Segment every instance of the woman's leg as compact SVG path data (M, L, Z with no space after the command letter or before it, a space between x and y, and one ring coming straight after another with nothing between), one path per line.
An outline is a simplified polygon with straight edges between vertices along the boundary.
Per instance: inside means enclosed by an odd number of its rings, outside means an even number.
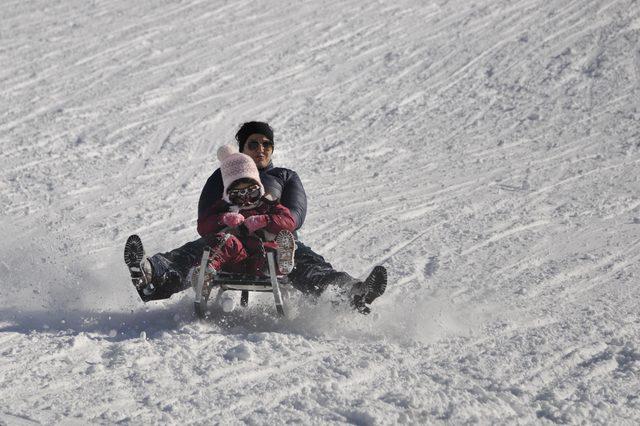
M189 288L190 286L186 279L188 272L193 265L198 263L201 259L204 248L209 244L201 238L197 240L189 242L178 248L164 253L158 253L148 258L151 265L152 272L151 283L155 286L155 291L147 297L147 300L159 300L169 298L171 295Z
M322 256L316 253L310 248L299 241L296 242L297 248L295 254L295 265L293 270L288 276L294 288L302 292L319 296L330 285L334 285L341 288L350 289L354 285L361 282L345 272L336 271Z

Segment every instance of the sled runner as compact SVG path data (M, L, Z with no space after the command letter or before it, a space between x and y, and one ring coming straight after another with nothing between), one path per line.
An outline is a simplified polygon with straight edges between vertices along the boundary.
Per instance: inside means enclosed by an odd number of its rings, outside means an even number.
M207 271L207 264L212 251L210 247L205 248L199 266L192 271L192 282L195 293L194 309L198 317L203 318L207 315L207 303L212 290L217 287L219 290L217 300L224 291L241 291L241 307L248 306L249 292L272 292L277 312L280 317L285 315L281 290L281 285L287 285L287 275L293 268L293 254L295 250L295 243L293 235L288 232L280 232L277 237L274 244L265 245L266 255L266 260L268 268L264 276L241 273L234 273L222 271L211 273Z

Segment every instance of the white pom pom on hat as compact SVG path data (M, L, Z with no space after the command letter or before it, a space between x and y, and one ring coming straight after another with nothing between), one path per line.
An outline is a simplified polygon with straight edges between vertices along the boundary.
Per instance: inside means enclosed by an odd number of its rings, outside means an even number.
M265 191L261 181L258 169L253 159L247 155L239 152L237 147L233 145L224 145L218 149L217 156L221 163L220 168L224 187L223 198L226 202L230 202L227 192L228 188L236 181L240 179L247 178L251 179L260 185L261 191L261 195L264 195Z
M228 145L224 145L218 149L217 153L217 157L221 162L225 160L230 155L239 153L238 148L235 146L230 144Z

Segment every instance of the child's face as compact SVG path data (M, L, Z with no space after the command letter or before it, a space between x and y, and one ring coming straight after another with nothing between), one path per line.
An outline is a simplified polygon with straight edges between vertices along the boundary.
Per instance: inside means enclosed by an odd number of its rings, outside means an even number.
M257 183L242 182L238 182L231 185L227 191L230 202L235 205L242 207L246 207L254 205L260 198L260 187Z

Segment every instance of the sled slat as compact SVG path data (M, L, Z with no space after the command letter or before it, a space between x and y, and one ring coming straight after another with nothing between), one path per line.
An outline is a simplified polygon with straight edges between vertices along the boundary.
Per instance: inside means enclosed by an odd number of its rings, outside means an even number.
M280 316L284 316L285 314L283 306L282 298L277 277L276 269L275 264L275 260L273 252L268 252L267 257L270 277L273 289L274 298L276 306L277 311Z
M203 292L206 270L207 265L209 257L210 249L208 246L204 250L202 257L195 291L196 293L194 305L196 313L200 318L205 317L207 300L203 296Z

